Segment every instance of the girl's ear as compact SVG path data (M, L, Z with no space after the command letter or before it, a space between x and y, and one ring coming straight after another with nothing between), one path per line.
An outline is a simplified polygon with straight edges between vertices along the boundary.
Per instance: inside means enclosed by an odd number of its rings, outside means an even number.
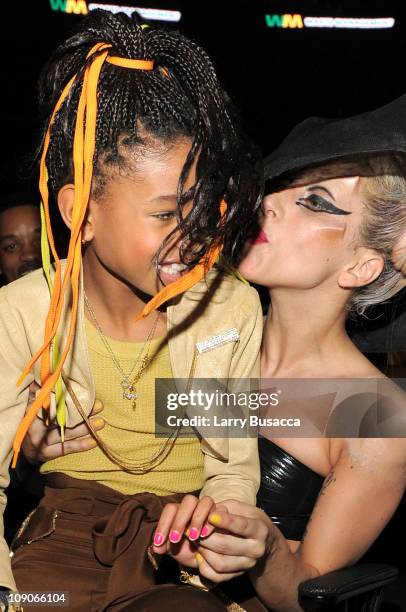
M72 223L72 217L75 192L75 188L73 184L66 184L59 191L57 200L60 213L64 222L70 230L71 229ZM92 217L88 209L86 214L82 229L82 239L86 242L93 240L94 235Z
M347 289L355 288L365 286L373 282L381 273L384 267L384 259L380 254L372 249L363 248L358 249L356 258L347 266L341 271L338 279L338 283L340 287Z

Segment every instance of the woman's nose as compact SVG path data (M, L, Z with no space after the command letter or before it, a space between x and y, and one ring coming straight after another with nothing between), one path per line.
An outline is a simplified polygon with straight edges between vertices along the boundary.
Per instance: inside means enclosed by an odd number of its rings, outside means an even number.
M275 208L271 206L268 206L265 212L264 219L269 218L274 218L277 216Z
M273 195L269 195L264 198L262 206L262 225L265 223L267 219L272 219L276 217L278 209L276 199Z

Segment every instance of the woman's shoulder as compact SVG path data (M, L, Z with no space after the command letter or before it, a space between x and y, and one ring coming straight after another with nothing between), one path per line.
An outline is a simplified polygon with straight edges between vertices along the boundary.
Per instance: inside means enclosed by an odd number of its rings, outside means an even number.
M335 405L329 416L324 434L329 438L374 439L387 439L389 447L395 437L402 439L398 445L400 450L404 449L406 459L406 395L404 389L372 367L361 372L365 376L359 376L349 379L340 380L337 389Z
M332 470L341 465L346 466L348 465L351 470L357 468L370 474L377 473L384 475L388 482L392 479L401 483L404 488L406 475L406 438L380 438L351 438L330 440L330 450Z

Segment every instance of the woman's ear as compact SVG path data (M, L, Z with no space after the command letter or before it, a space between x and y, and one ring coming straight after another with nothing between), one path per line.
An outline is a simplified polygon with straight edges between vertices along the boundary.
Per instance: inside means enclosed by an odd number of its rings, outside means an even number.
M396 242L393 248L392 253L392 261L394 266L396 270L400 271L404 275L402 276L406 276L406 231Z
M59 209L64 222L70 230L71 229L72 223L73 206L74 204L75 188L73 184L66 184L59 191L57 200ZM82 238L85 242L89 242L93 239L94 235L92 217L88 209L82 228Z
M338 282L339 286L345 289L350 289L365 286L373 282L381 273L384 267L384 258L376 251L372 249L362 248L358 249L356 258L347 266L342 270L338 278Z

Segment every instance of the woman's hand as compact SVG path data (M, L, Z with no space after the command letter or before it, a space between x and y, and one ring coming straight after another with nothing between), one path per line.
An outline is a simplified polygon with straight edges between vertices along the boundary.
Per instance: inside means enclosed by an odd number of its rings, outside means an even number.
M229 580L234 577L240 575L265 561L272 553L273 545L277 536L276 529L270 519L262 510L244 503L232 500L221 502L221 507L209 516L209 522L217 528L210 536L199 541L197 558L200 575L212 581L217 583Z
M24 439L22 447L23 454L30 463L36 464L50 460L71 453L85 451L95 447L97 443L89 432L86 424L82 423L72 428L65 427L65 440L62 444L59 428L55 422L48 427L44 424L43 420L37 417L31 425ZM104 419L98 415L103 409L103 403L96 399L90 416L91 423L95 430L99 430L103 428L105 423ZM30 385L27 411L34 400L39 387L35 382Z

